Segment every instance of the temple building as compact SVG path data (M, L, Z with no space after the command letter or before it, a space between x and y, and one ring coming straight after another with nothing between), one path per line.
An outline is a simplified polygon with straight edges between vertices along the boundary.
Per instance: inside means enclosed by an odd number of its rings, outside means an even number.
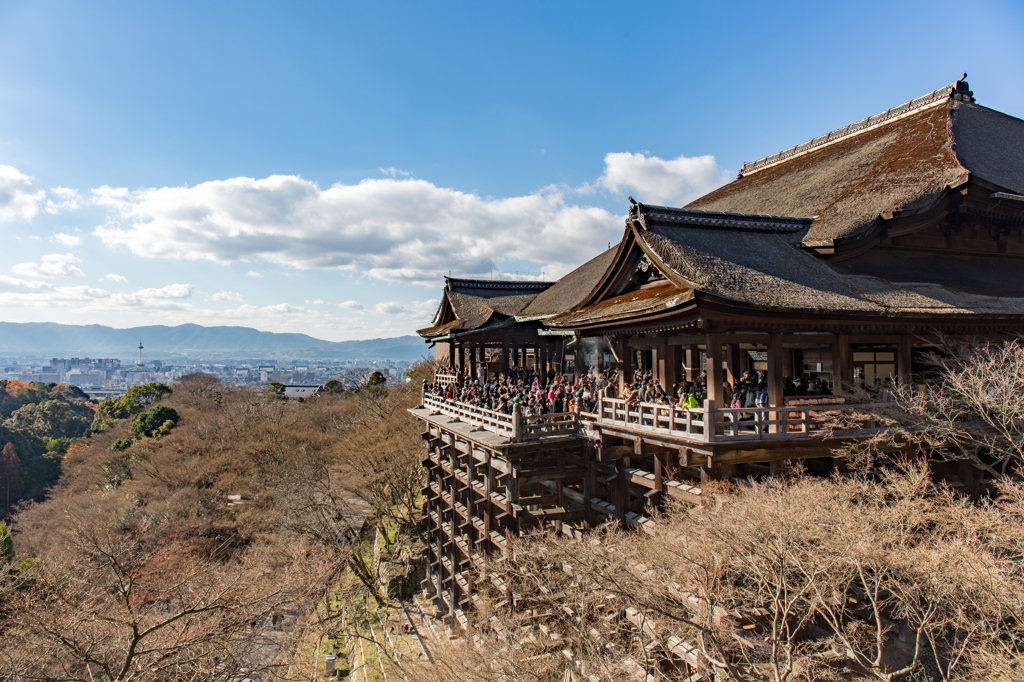
M947 335L999 341L1024 334L1024 120L978 105L965 79L949 86L745 166L736 180L682 207L653 206L631 201L621 242L555 283L493 282L448 279L434 326L420 332L437 350L439 381L461 381L520 367L578 375L594 367L619 370L617 398L600 397L591 411L529 417L492 412L428 394L414 414L424 423L427 446L430 579L438 605L457 617L473 590L462 570L481 552L502 551L508 536L545 526L571 534L609 517L648 530L654 526L646 511L668 497L699 499L701 485L712 479L736 479L776 472L781 462L801 458L812 471L829 471L835 444L862 434L822 428L822 407L784 395L789 378L817 379L831 387L830 410L843 410L844 393L858 386L882 392L889 382L913 383L920 355ZM668 393L676 382L705 376L708 397L698 409L623 401L635 369L650 370ZM729 407L722 393L749 370L760 370L767 378L767 405L757 410ZM947 477L976 493L986 482L970 465L954 466Z

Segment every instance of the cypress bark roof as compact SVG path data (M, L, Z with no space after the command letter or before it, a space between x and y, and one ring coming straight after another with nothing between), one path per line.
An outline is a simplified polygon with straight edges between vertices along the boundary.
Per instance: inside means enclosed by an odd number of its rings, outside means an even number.
M1015 193L1024 193L1024 121L952 96L930 102L920 108L800 150L802 145L776 156L747 165L738 179L690 203L687 208L744 213L766 213L815 217L803 243L809 246L824 246L867 229L875 220L899 210L925 207L940 199L946 189L964 184L972 176Z
M597 284L611 265L618 247L614 246L563 277L551 287L538 295L517 317L522 318L540 318L570 310L581 302Z
M448 277L446 281L443 298L436 316L434 326L419 330L416 333L428 339L449 333L477 329L493 321L500 321L516 315L526 308L535 297L552 286L553 282L461 279Z
M904 314L955 314L1024 315L1024 298L1013 296L989 296L931 282L895 283L879 277L843 272L802 245L808 230L813 229L810 219L752 215L714 214L705 211L640 205L632 207L626 239L634 241L666 279L665 283L621 293L612 292L602 300L591 300L545 322L551 327L568 328L607 324L661 314L707 296L765 309L821 314L831 312L888 316ZM615 273L631 270L634 263L623 261L609 267L602 281L620 281ZM619 247L619 254L631 253L629 249Z

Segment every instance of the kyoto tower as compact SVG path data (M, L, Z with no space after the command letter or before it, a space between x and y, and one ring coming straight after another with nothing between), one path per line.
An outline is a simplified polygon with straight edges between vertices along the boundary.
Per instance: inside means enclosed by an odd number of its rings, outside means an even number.
M143 346L141 341L140 339L140 343L138 347L139 353L139 360L138 365L141 366L143 365L142 354Z

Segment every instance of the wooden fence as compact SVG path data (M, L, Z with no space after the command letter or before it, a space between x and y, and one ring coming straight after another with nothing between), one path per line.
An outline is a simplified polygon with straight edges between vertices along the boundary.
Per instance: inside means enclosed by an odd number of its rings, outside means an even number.
M612 426L639 435L645 434L692 442L710 443L719 442L788 440L809 438L861 436L874 432L879 426L873 422L851 424L848 428L837 424L839 418L855 410L870 410L871 405L815 405L749 408L716 408L711 401L705 401L702 408L688 409L675 406L642 402L629 404L623 399L601 398L592 413L552 413L536 416L524 416L520 413L506 414L431 395L423 394L423 406L438 414L446 414L515 442L582 435L582 430L587 424Z

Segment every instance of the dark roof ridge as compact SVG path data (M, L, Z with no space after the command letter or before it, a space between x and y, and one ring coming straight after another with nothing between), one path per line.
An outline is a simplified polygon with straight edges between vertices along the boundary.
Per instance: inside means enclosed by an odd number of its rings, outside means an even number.
M445 276L446 287L453 284L456 286L468 288L491 289L511 289L528 290L532 289L543 290L553 285L555 282L548 281L528 280L488 280L466 279Z
M753 214L658 206L635 203L631 205L628 220L637 220L646 230L651 223L666 223L676 225L687 225L705 228L727 228L743 230L780 232L795 232L810 226L815 217L802 217Z
M737 179L784 161L809 151L901 118L914 112L952 100L976 103L967 81L965 73L963 78L948 86L943 87L880 113L866 118L777 153L752 162L745 162L738 174Z

